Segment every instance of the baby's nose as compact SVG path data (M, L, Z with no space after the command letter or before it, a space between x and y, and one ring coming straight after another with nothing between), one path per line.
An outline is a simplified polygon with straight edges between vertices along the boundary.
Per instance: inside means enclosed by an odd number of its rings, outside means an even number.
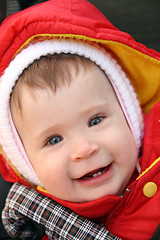
M98 145L96 143L89 141L88 141L84 139L80 139L76 141L74 141L73 146L74 144L71 155L72 160L76 161L78 160L87 159L91 156L95 154L98 150Z

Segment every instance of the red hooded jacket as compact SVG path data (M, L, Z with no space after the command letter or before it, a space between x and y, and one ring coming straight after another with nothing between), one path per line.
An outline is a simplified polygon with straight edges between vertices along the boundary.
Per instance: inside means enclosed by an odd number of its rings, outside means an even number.
M112 25L109 20L92 5L88 2L84 0L51 0L44 3L36 5L16 14L12 15L5 20L0 28L0 77L12 59L21 49L36 41L40 41L44 39L56 38L74 39L86 41L93 43L95 42L101 44L108 51L112 53L121 65L130 79L131 83L134 87L140 101L143 111L147 113L154 104L159 101L160 95L160 54L154 50L146 48L143 44L137 43L130 35L119 30ZM160 171L159 152L159 123L160 115L159 108L159 103L153 109L149 117L145 137L141 167L141 175L132 181L125 192L123 198L116 196L107 196L98 200L86 203L72 203L57 199L47 193L40 187L36 189L43 194L57 200L60 203L72 209L79 214L91 219L105 223L108 230L123 239L134 240L138 239L145 240L149 239L153 234L160 222L160 206L159 202L160 196L160 186L159 169ZM1 148L0 163L0 171L2 175L7 181L20 183L31 187L16 170L10 163Z

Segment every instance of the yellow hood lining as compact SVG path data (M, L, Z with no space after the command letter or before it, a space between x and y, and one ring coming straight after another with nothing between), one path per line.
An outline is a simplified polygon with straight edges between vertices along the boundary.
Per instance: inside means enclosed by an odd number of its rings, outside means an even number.
M104 40L96 39L88 37L82 35L64 34L39 34L33 36L26 41L17 51L15 55L19 53L22 49L27 47L29 44L33 44L39 41L49 40L54 38L59 39L63 38L68 39L75 39L91 43L98 43L104 48L112 53L120 64L126 73L135 89L144 112L148 113L150 108L157 102L160 100L160 61L148 55L141 52L122 43L117 42L108 40Z

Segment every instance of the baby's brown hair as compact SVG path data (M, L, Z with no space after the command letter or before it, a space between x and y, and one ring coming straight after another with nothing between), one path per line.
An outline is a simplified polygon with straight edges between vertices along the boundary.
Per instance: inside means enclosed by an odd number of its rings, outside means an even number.
M50 54L46 56L43 56L39 59L34 61L29 67L25 69L18 79L14 88L13 89L11 96L11 106L12 104L20 109L21 109L21 97L21 87L24 86L28 88L30 92L31 91L38 89L44 90L45 89L50 89L54 92L55 92L62 86L66 84L68 84L69 85L72 79L71 72L71 65L75 70L75 74L77 75L79 71L80 66L82 66L84 70L85 70L94 66L96 65L88 59L84 57L76 55L77 54L58 54L50 55Z

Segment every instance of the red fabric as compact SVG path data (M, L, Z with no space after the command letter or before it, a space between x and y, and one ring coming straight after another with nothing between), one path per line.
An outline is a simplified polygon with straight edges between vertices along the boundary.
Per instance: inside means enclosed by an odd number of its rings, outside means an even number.
M137 180L133 180L122 198L115 196L107 196L102 198L95 201L84 203L73 203L58 199L46 193L42 192L41 193L55 200L65 206L73 210L77 213L83 216L88 218L93 219L98 222L105 223L106 227L110 232L124 240L148 240L153 234L158 226L158 223L160 223L160 179L159 175L160 169L160 160L150 169L142 176ZM159 146L160 140L160 101L152 109L148 118L145 136L142 161L142 170L144 170L150 166L160 155L160 150ZM144 195L143 190L144 185L149 182L154 182L158 188L158 192L153 197L149 198Z
M43 12L40 4L35 6L24 10L14 15L12 15L4 21L1 25L0 48L1 48L0 55L0 76L9 63L16 52L23 44L27 39L34 35L42 33L67 34L82 35L101 40L110 40L122 43L136 49L141 52L151 56L155 58L160 59L160 54L154 50L148 49L143 45L135 41L129 34L122 32L113 26L106 17L92 5L87 1L83 0L79 1L75 0L51 0L43 3ZM8 34L8 27L9 26L10 31ZM43 13L46 12L47 16ZM20 16L21 20L18 20Z
M80 1L76 0L51 0L34 6L17 13L10 16L1 24L0 29L0 75L1 75L17 51L27 40L29 38L37 34L52 34L50 33L59 34L72 34L76 37L77 36L85 36L100 40L111 40L117 42L122 43L131 47L154 58L160 59L160 54L154 50L148 49L143 45L135 41L129 34L122 32L113 26L107 18L103 14L87 1L83 0ZM9 168L5 166L5 161L1 155L0 160L1 171L0 171L3 177L8 181L14 182L17 181L17 176L14 171ZM21 178L19 181L21 184L23 181Z
M7 164L5 159L2 155L1 153L0 156L0 173L6 181L10 182L12 183L17 182L30 188L31 188L31 185L24 180L23 178L19 177L9 164Z
M73 210L77 213L87 218L92 219L97 219L98 222L99 220L99 219L103 218L104 215L108 214L108 213L121 199L120 197L112 195L101 198L94 201L83 203L76 203L67 201L60 199L57 198L47 193L44 193L44 192L37 189L38 192L43 194L52 199L58 202L64 206L69 208Z
M41 239L44 240L49 240L48 236L46 235Z
M93 6L88 1L82 0L51 0L43 3L43 12L40 4L13 15L6 19L0 27L0 77L19 48L31 37L38 34L72 34L76 37L81 36L85 36L100 40L109 40L123 44L152 57L156 59L160 59L160 54L153 50L147 48L143 45L135 41L129 34L122 32L116 28ZM101 199L87 203L80 204L67 202L57 199L49 195L51 197L64 205L89 218L95 218L103 222L106 221L106 226L113 234L117 235L123 239L132 240L148 240L153 234L160 220L160 203L159 205L160 193L159 191L154 197L150 198L145 197L142 190L145 183L149 181L154 181L160 189L160 180L159 176L160 166L159 162L145 174L138 181L134 180L129 187L129 192L126 192L123 198L115 196L107 196ZM148 120L146 132L143 157L142 162L142 169L145 170L159 155L159 107L159 103L152 111ZM0 156L0 172L5 179L12 182L18 182L25 185L29 185L24 180L18 177L14 170L7 166L4 157ZM105 214L106 220L102 219Z
M143 150L143 155L142 170L145 170L147 166L149 166L154 160L160 156L160 103L158 103L151 109L150 114L147 120L147 127L145 133L145 140Z

